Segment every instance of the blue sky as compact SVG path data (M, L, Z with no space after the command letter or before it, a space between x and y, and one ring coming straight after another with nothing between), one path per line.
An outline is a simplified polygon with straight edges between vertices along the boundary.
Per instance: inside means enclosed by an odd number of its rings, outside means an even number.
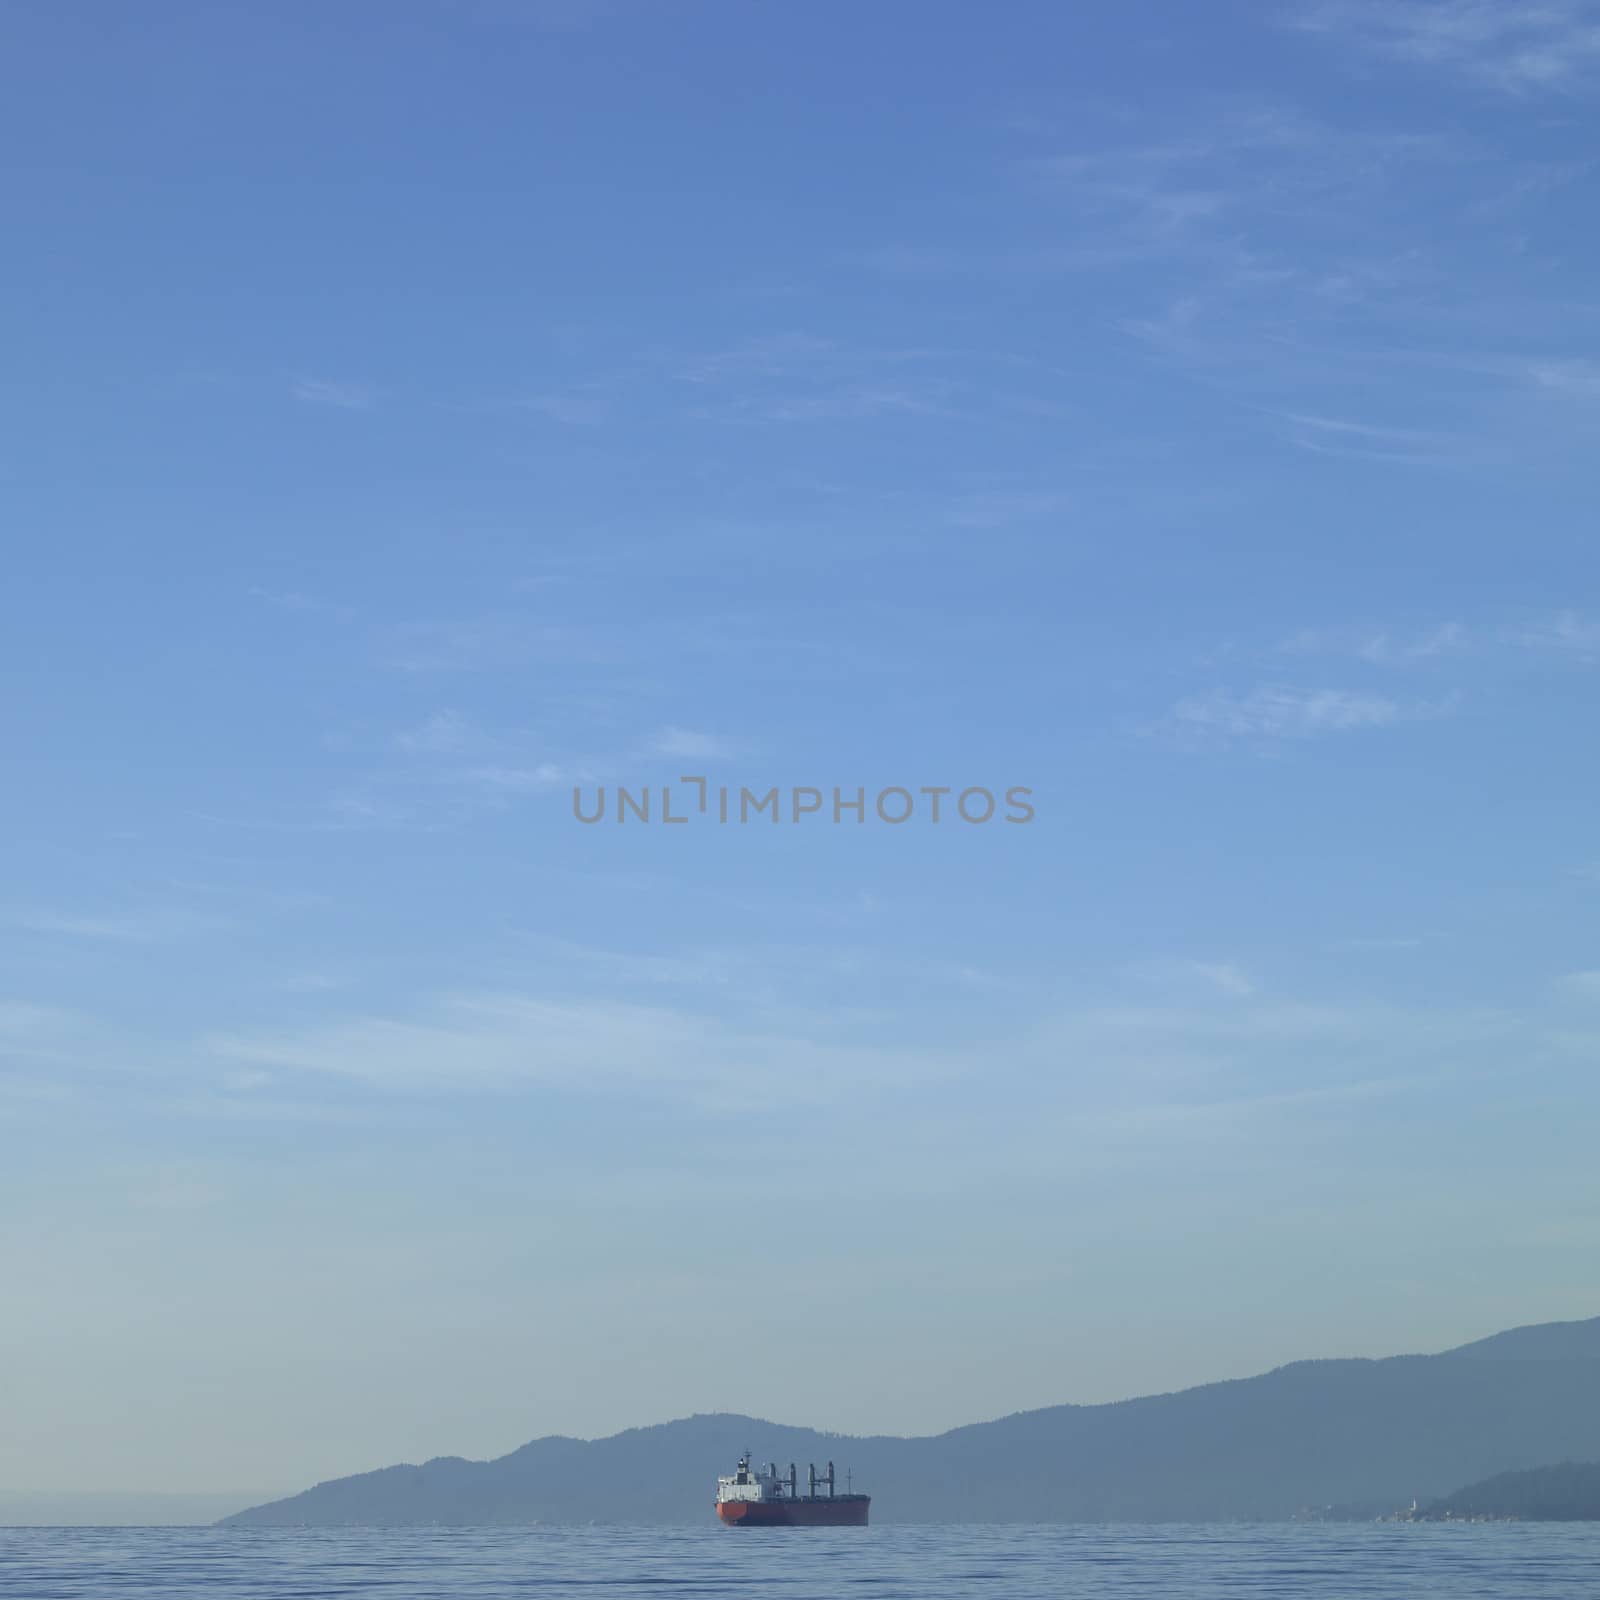
M379 7L13 5L4 24L6 358L0 368L5 866L0 901L0 1361L25 1377L0 1440L0 1488L280 1489L387 1462L729 1408L852 1431L927 1431L1020 1408L1179 1386L1303 1356L1439 1347L1516 1322L1594 1313L1600 872L1591 717L1600 644L1592 515L1600 401L1594 162L1600 12L1579 2L967 8L404 0ZM572 787L671 784L691 773L721 785L1031 787L1029 825L577 825Z

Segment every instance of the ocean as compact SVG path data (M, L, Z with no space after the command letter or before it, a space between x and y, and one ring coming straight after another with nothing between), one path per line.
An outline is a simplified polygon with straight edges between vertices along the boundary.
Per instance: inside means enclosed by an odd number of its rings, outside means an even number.
M927 1600L929 1596L1072 1597L1210 1600L1214 1597L1325 1596L1335 1599L1515 1600L1600 1594L1600 1524L1204 1526L881 1526L860 1530L747 1530L622 1527L366 1529L245 1531L204 1528L0 1529L0 1595L7 1600L80 1600L84 1597L236 1597L260 1600L371 1596L376 1600L485 1600L516 1596L633 1597L753 1596Z

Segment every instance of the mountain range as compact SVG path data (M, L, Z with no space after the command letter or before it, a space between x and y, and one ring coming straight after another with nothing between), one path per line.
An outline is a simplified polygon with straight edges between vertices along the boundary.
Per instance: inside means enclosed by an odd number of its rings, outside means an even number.
M1440 1354L1296 1362L1258 1376L1113 1403L1053 1406L917 1438L830 1434L734 1414L701 1415L592 1440L545 1436L491 1462L448 1457L341 1478L224 1519L234 1526L708 1522L715 1481L747 1447L762 1461L835 1463L873 1497L874 1522L996 1522L1277 1520L1336 1503L1426 1503L1491 1475L1559 1462L1600 1459L1600 1322L1599 1318L1517 1328Z

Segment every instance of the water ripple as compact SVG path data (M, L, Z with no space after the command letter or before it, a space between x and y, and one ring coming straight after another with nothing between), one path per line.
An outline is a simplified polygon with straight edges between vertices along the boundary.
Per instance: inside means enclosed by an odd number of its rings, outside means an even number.
M768 1530L587 1528L252 1530L212 1529L0 1529L0 1595L18 1600L191 1600L335 1600L344 1596L376 1596L383 1600L498 1600L521 1596L751 1596L927 1600L934 1595L1113 1600L1136 1596L1180 1600L1313 1595L1348 1600L1532 1600L1547 1596L1593 1597L1600 1589L1600 1525L1375 1525L1215 1527L876 1527L865 1530Z

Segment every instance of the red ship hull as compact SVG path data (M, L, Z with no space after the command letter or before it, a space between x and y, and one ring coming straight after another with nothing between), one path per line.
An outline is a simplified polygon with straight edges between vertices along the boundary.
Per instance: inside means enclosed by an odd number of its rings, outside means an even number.
M868 1523L869 1495L844 1495L804 1499L752 1501L734 1500L717 1502L716 1509L721 1520L729 1526L757 1527L864 1526Z

